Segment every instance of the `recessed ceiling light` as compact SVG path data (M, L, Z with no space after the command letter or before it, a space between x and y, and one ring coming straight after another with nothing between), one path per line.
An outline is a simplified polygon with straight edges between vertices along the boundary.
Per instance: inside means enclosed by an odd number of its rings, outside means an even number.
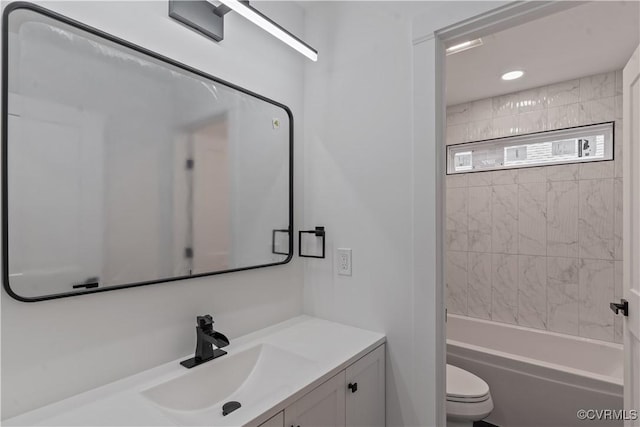
M446 54L449 55L457 53L476 47L481 46L483 43L481 38L476 39L457 44L446 49Z
M520 70L514 70L503 74L501 78L506 81L513 80L520 78L524 75L524 72Z

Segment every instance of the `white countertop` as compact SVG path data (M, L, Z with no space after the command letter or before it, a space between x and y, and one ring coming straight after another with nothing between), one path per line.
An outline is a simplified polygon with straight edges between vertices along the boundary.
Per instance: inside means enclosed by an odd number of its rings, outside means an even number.
M276 390L258 404L245 406L223 418L217 418L216 425L225 426L258 425L383 343L386 339L383 334L364 330L307 316L300 316L276 325L233 339L225 349L231 355L260 344L267 344L303 357L314 363L286 389ZM191 413L183 414L160 407L140 393L157 385L223 360L227 355L205 363L192 369L186 369L178 363L194 355L188 354L173 361L123 379L1 422L6 426L168 426L185 425L185 419L191 418ZM207 424L212 425L209 417Z

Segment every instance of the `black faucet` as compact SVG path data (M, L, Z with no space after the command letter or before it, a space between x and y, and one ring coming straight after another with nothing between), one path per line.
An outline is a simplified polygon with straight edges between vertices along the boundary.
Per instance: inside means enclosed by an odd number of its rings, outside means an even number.
M214 322L211 315L197 316L197 325L196 327L197 341L195 353L195 357L179 362L188 369L227 354L228 353L220 348L230 345L227 337L221 333L213 330L212 326ZM214 350L213 345L217 346Z

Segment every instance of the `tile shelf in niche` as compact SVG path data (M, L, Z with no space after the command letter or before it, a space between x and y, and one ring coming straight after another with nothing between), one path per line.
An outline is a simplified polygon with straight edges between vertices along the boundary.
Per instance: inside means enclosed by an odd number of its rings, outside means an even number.
M615 122L607 122L598 124L486 140L456 144L447 146L447 175L553 165L614 160L614 128Z

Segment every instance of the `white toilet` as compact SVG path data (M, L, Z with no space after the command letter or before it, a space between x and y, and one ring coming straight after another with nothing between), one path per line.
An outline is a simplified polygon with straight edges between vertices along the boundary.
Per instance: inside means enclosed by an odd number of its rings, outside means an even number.
M455 366L447 364L446 380L447 396L446 406L447 416L447 427L472 427L474 421L478 421L483 419L489 415L493 409L493 404L488 384L484 380L469 372Z

